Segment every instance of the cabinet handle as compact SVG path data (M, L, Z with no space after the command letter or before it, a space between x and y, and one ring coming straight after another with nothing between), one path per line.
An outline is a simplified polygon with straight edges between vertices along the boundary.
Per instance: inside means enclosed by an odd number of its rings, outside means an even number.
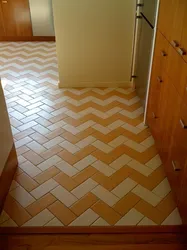
M179 45L179 43L177 41L173 40L172 39L171 43L174 47L178 47Z
M181 169L179 163L175 162L177 161L172 161L172 164L174 171L180 171Z
M185 125L182 119L180 119L180 123L183 129L187 129L187 125Z
M178 51L181 56L186 55L186 51L184 49L180 48L179 47Z
M154 112L152 112L152 115L155 120L157 118Z
M161 78L162 77L157 77L157 81L160 83L162 83L163 82Z
M165 51L161 51L161 55L164 57L167 56L167 55Z
M3 4L7 4L9 2L5 0L2 1Z

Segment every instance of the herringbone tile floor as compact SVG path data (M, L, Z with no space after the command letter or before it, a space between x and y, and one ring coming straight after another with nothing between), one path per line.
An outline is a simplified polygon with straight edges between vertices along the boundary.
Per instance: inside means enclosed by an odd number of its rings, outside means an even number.
M5 88L5 94L15 142L19 159L19 166L5 203L4 210L0 218L0 227L25 226L95 226L128 225L162 225L180 224L181 220L171 194L170 186L166 177L152 137L148 128L143 125L143 110L135 92L130 89L114 88L106 88L58 89L57 85L58 79L57 61L55 51L55 43L0 43L0 72Z

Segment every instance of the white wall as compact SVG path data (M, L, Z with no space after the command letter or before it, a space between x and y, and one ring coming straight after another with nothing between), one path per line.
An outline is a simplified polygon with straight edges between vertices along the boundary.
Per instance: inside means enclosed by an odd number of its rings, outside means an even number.
M31 14L31 18L33 31L33 35L36 36L53 36L55 35L54 32L53 15L52 8L52 0L29 0Z
M13 145L13 139L9 121L9 119L6 106L3 92L1 84L1 81L0 84L0 122L1 120L0 125L0 176L9 155L11 149Z
M125 86L129 84L131 74L132 54L135 19L136 0L53 0L53 8L57 46L57 53L59 65L60 82L59 87L79 87L84 86L88 87L95 86Z

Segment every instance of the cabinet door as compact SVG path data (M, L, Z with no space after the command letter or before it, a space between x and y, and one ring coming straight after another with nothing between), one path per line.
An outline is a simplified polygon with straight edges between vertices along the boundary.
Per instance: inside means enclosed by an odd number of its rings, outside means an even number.
M178 48L180 54L182 55L184 60L187 62L187 1L185 1L185 11L183 23L182 28L183 28L182 32L182 36L180 46L179 50Z
M4 27L3 16L1 2L0 3L0 36L5 36L5 31Z
M186 69L186 64L185 62L175 49L170 45L169 47L168 54L169 54L166 67L166 72L172 81L172 82L176 88L181 97L184 95L186 84L185 80L183 79L186 74L185 72L187 68Z
M166 37L168 41L171 41L172 28L173 26L174 18L173 18L175 14L176 8L176 1L179 1L177 0L160 0L159 14L158 23L158 28L161 33Z
M2 8L4 24L7 36L31 36L32 34L32 29L31 22L29 5L28 0L6 0L1 2L2 4Z
M173 134L171 136L171 148L167 164L167 169L168 177L170 181L170 183L176 195L176 197L179 197L181 190L181 185L184 173L184 168L186 163L187 155L187 106L183 103L181 110L181 111L176 123L176 127ZM187 185L185 188L187 189Z
M183 26L185 11L186 0L176 0L175 3L175 13L174 13L172 26L171 33L171 39L170 41L173 46L176 47L180 46L181 38L182 36Z
M168 78L167 87L166 87L161 100L160 105L161 118L160 121L160 131L162 139L161 138L161 143L160 154L164 164L165 163L166 163L168 159L169 153L171 146L171 140L178 121L180 116L179 111L180 113L181 99L181 98L173 84L172 79Z
M159 108L160 104L160 99L164 90L165 83L167 77L164 72L165 72L165 68L167 63L168 53L168 49L169 45L167 41L162 34L158 31L157 33L155 50L154 53L153 65L152 70L150 87L147 114L147 121L149 125L153 135L156 141L157 146L159 147L159 136L160 138L159 127L160 112Z

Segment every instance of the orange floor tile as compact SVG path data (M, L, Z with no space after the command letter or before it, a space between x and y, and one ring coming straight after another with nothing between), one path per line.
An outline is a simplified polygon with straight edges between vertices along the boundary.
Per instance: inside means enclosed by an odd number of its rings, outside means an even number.
M133 90L120 88L102 88L58 89L58 72L55 48L55 43L0 43L0 74L5 90L5 94L16 147L19 158L19 166L5 203L4 210L0 218L0 227L53 226L91 226L156 225L171 225L182 224L176 205L173 200L170 187L152 137L149 128L143 125L143 111L139 99Z

